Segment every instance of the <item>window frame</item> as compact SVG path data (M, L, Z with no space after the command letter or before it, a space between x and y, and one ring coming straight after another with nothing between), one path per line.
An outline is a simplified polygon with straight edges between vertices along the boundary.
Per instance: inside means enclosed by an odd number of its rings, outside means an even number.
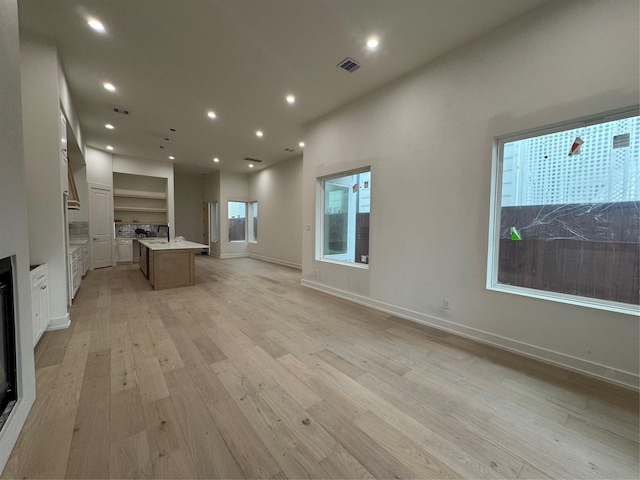
M500 222L501 217L503 161L504 145L510 142L556 133L567 130L594 125L626 118L638 115L640 106L636 106L613 110L576 119L494 137L492 157L490 210L489 214L488 247L486 281L486 289L494 291L584 307L625 314L638 315L640 311L640 306L607 300L505 284L498 283L499 263Z
M210 243L218 243L220 238L219 231L219 201L209 201L209 239ZM214 237L214 232L215 234L215 240Z
M370 165L366 165L358 168L325 175L316 178L316 230L317 234L316 237L315 260L317 261L367 270L369 269L370 262L364 263L334 258L324 258L325 232L325 183L330 180L368 172L372 176L372 169Z

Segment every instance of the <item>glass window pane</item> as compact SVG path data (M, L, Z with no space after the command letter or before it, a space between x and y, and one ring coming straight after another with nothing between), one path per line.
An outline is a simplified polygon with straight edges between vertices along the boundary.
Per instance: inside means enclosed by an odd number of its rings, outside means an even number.
M228 217L229 237L229 241L246 241L246 203L242 202L236 202L230 201L228 204Z
M634 116L504 143L502 154L502 174L499 236L498 283L638 305L640 288L637 267L640 260L640 117Z
M324 237L322 241L322 258L328 259L368 264L369 258L369 239L370 187L371 180L369 171L357 173L323 180L324 205L322 217Z

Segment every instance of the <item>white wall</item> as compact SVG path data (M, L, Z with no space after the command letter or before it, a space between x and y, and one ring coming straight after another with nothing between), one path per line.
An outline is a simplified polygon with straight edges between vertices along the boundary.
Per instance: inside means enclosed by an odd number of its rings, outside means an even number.
M203 243L204 239L204 232L203 191L203 176L198 176L180 175L176 174L174 177L175 185L175 235L184 237L188 240L199 243Z
M174 196L174 172L172 163L146 159L115 155L114 154L112 163L113 173L124 173L164 178L167 180L167 192L168 222L170 226L171 239L175 237L174 227L175 223Z
M0 86L0 104L2 108L0 117L0 208L0 258L15 256L14 266L17 276L15 293L18 351L18 389L20 397L9 418L0 433L0 472L3 469L27 417L35 399L35 382L30 294L27 206L24 163L19 46L17 5L15 0L6 0L0 3Z
M253 257L298 268L301 268L302 260L302 156L290 160L278 163L271 167L249 175L249 200L258 202L258 242L248 244L249 253Z
M113 186L113 161L112 154L90 147L86 147L86 153L85 157L87 166L87 182L90 183L109 186Z
M639 321L637 317L491 291L485 289L493 137L639 103L638 1L610 1L552 2L537 12L510 24L400 80L310 125L305 136L303 225L312 224L312 231L303 233L303 283L393 313L628 385L638 386ZM368 270L315 261L316 177L364 165L371 165L372 200L370 242L371 263ZM451 301L451 310L442 310L443 297Z
M68 325L69 319L67 311L67 267L65 206L63 202L61 179L62 167L59 150L60 141L59 128L59 117L60 107L58 85L58 60L55 45L46 40L23 35L20 44L21 62L25 168L27 183L30 263L35 264L47 263L50 309L50 328L59 328Z

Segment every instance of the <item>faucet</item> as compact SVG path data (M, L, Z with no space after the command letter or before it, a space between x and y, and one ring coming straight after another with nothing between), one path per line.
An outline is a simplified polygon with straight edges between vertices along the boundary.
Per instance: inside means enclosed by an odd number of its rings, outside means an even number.
M161 227L166 227L167 231L167 242L170 242L170 229L168 224L166 225L158 225L157 230L157 232L159 232Z

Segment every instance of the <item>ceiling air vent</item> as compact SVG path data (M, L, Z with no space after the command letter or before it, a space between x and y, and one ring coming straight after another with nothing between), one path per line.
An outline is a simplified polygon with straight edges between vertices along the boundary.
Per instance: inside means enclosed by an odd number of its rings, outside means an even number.
M244 160L246 161L258 163L262 163L262 160L248 157L245 157Z
M114 107L113 110L113 112L124 115L129 116L130 114L131 113L127 110L120 108Z
M337 65L338 67L343 69L350 73L352 73L358 69L359 69L361 65L355 60L349 57L348 57L343 60Z

